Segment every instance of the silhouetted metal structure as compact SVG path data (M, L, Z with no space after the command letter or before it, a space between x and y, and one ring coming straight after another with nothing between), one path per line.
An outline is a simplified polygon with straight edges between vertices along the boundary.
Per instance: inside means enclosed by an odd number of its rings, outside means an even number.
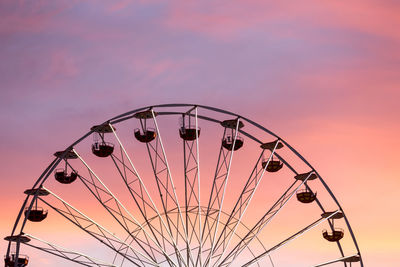
M361 255L354 235L343 210L334 195L320 175L297 151L281 138L266 128L246 118L228 111L207 106L187 104L167 104L146 107L130 111L110 119L101 124L92 127L89 132L62 151L54 153L55 158L30 189L24 191L26 196L10 236L5 238L9 243L5 259L5 267L28 266L29 258L21 253L21 246L26 245L85 266L233 266L268 265L275 266L271 254L322 223L329 227L320 237L337 244L339 257L313 266L324 266L339 262L346 266L356 263L363 267ZM24 232L27 222L45 223L48 215L57 214L115 253L114 259L107 262L61 246ZM295 194L300 208L304 207L301 203L315 203L322 212L308 225L268 249L259 237L262 231L290 201ZM59 186L67 186L77 180L83 183L90 197L94 198L114 220L116 227L121 227L127 237L122 238L69 203L47 187L46 183L53 172ZM77 146L91 135L95 138L91 148L93 160L105 161L96 157L110 159L116 171L116 175L128 191L136 210L133 214L110 189L84 158L76 150ZM259 207L259 218L249 226L245 224L245 214L265 174L273 176L278 172L291 172L291 184L271 206ZM200 129L199 120L219 126L222 138L218 140L217 132L213 132L219 151L209 194L202 193L200 170L200 133L207 135L207 128ZM178 137L183 147L183 181L174 179L158 123L163 117L179 117ZM255 144L251 153L257 155L249 176L231 208L224 207L224 200L230 193L228 189L234 157L250 144ZM148 188L146 180L142 178L115 127L128 122L138 126L132 129L130 142L138 142L146 152L141 158L147 158L154 177L153 187ZM354 254L345 255L341 245L345 230L335 227L335 221L341 221L353 245ZM326 210L319 196L312 188L317 183L325 189L325 196L335 203L334 210ZM302 162L308 170L299 171L281 151ZM80 163L88 174L77 173L76 162ZM39 202L51 209L52 213L38 206ZM258 135L251 132L248 127L256 128ZM106 137L115 139L114 143L106 142ZM184 192L178 193L176 181ZM117 264L117 257L123 260ZM204 143L212 143L209 139Z

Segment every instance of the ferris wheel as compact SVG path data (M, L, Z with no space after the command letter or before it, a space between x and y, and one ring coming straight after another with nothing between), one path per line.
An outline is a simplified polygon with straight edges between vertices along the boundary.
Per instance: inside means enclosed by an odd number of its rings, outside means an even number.
M24 252L28 250L48 253L78 265L91 266L174 266L179 267L204 266L211 267L224 266L363 266L360 250L346 215L334 195L320 175L296 150L280 137L256 122L234 113L213 107L189 104L166 104L140 108L122 114L91 127L89 132L63 150L54 153L54 158L31 188L24 191L26 196L10 235L4 238L9 242L5 258L5 267L37 266L42 264L31 262Z

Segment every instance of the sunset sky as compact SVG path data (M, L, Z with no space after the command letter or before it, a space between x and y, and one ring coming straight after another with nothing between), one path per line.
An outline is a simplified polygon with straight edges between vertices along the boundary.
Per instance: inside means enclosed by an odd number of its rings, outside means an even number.
M223 0L219 1L75 1L28 1L2 0L0 4L0 117L2 122L0 163L1 169L0 181L2 206L0 221L1 236L9 235L24 197L23 191L30 187L51 161L53 152L63 149L87 132L90 127L124 112L145 106L168 103L194 103L222 108L249 118L278 134L300 152L322 175L343 207L355 233L366 266L398 266L400 246L400 209L398 204L400 188L400 138L400 2L392 0L306 1ZM45 262L35 263L33 254L31 266L46 266ZM2 240L0 248L4 254L7 243ZM180 143L173 152L182 152ZM40 253L36 258L48 256Z

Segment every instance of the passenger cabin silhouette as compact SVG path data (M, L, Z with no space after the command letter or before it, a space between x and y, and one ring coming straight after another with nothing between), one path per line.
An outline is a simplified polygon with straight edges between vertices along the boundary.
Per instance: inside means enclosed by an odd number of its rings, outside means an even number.
M225 129L225 133L230 128L230 132L224 135L224 137L222 140L222 146L226 149L235 151L239 149L243 146L244 142L243 138L240 137L238 131L236 134L236 128L239 132L240 129L244 127L244 126L243 122L239 120L239 118L235 119L227 120L225 120L220 123ZM235 137L236 135L236 139L235 141Z
M222 145L224 148L228 150L232 150L233 149L235 151L239 149L243 146L244 141L242 137L237 136L235 143L234 141L234 137L230 136L232 135L227 135L222 141ZM233 144L234 143L236 144Z
M263 168L267 169L265 170L272 173L275 172L279 171L283 167L283 163L279 160L274 160L274 158L272 157L268 164L268 159L264 159L262 162L262 168Z
M29 257L25 255L19 254L18 258L14 249L10 254L5 256L4 258L5 264L6 267L15 267L15 263L16 265L17 266L25 266L27 265L29 261ZM4 240L11 242L14 242L14 244L18 242L23 243L27 243L31 241L31 239L23 234L19 234L19 235L5 237ZM38 193L44 193L39 191Z
M335 228L335 220L343 218L344 216L343 212L339 211L340 212L326 212L321 215L324 219L325 218L331 217L329 219L331 227L331 231L324 229L322 233L324 238L325 239L330 242L337 242L343 238L344 236L344 230L340 228Z
M36 198L32 207L30 211L29 212L29 207L26 207L24 212L25 218L26 216L29 221L36 222L40 222L44 220L47 216L49 212L42 209L44 208L38 207L38 199ZM25 194L33 196L46 196L50 193L48 191L42 188L38 188L36 189L29 189L24 191Z
M73 171L69 174L68 173L66 169L60 169L56 169L56 170L54 174L55 175L55 179L59 182L63 184L70 184L75 181L78 175L77 172Z
M148 143L152 141L156 138L157 134L154 128L148 128L143 131L142 129L142 131L138 128L137 127L134 131L134 135L137 140L143 143Z
M18 267L22 267L27 266L29 261L29 257L25 255L22 255L20 254L17 259L16 256L16 254L11 254L11 257L7 256L6 255L4 259L5 261L5 266L8 267L14 267L16 262Z
M106 157L110 156L113 153L114 149L114 145L112 143L104 142L96 142L92 144L92 153L97 156L100 157Z
M197 119L196 115L190 113L196 108L193 108L184 114L182 114L182 116L179 120L179 126L180 124L179 130L179 134L182 139L186 141L193 141L200 136L200 131L201 131L200 127L198 127L197 123ZM195 120L194 124L193 125L193 120ZM196 118L191 118L194 117Z
M186 141L192 141L196 140L196 136L199 137L201 129L198 126L197 130L195 126L183 126L179 128L179 134L182 139Z
M323 237L327 240L331 242L336 242L340 240L344 237L344 230L340 228L336 228L332 231L328 232L327 230L323 230Z
M69 184L75 181L78 175L76 171L72 170L71 172L68 172L68 159L77 159L78 155L71 149L66 149L68 150L55 152L54 155L55 156L64 160L65 162L65 167L56 169L54 173L55 179L59 182L63 184Z
M303 189L305 190L299 190L296 195L297 198L299 202L304 203L313 203L311 202L315 201L317 194L307 189Z
M147 127L147 120L152 118L156 118L154 117L158 114L150 109L149 110L138 112L132 116L140 120L141 129L137 128L134 131L134 135L136 139L140 142L144 143L148 143L154 140L157 136L157 131L153 128Z
M274 160L274 156L275 150L278 150L284 147L283 143L278 139L274 141L261 144L260 147L264 150L270 150L271 154L269 157L267 157L263 158L261 164L262 168L269 172L276 172L280 170L283 166L283 162L282 164L279 160Z
M114 127L109 125L110 124L104 124L100 125L97 125L92 127L91 129L94 133L94 142L92 145L92 153L97 156L102 158L110 156L113 152L114 150L114 146L112 143L106 142L105 141L104 137L105 133L111 133L116 130L115 129Z
M48 215L48 211L43 209L44 208L39 207L35 206L37 207L32 207L32 208L29 212L29 208L26 208L24 213L28 220L34 222L40 222L44 220L47 216Z

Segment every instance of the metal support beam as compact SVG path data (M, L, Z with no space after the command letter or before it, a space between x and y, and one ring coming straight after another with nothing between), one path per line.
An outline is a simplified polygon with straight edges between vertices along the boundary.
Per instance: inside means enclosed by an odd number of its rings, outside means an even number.
M161 229L157 230L152 224L147 224L155 240L159 246L162 246L165 251L168 251L166 244L169 244L176 251L178 248L175 242L175 238L166 224L154 202L149 193L144 183L134 165L126 150L116 132L111 124L109 124L112 131L120 146L121 150L121 159L114 155L111 155L113 161L117 169L132 197L142 216L146 223L151 215L148 213L148 209L155 213L158 217L161 225L162 223ZM163 234L163 229L162 225L167 230L167 235ZM128 160L130 167L125 164L124 157ZM162 238L162 243L158 240ZM130 176L127 174L133 174ZM157 235L160 231L162 232ZM166 238L169 236L170 239Z
M157 263L139 251L129 245L129 244L118 237L110 231L74 207L53 192L48 189L43 187L46 191L63 205L64 209L57 207L44 198L39 197L41 201L53 209L58 213L78 227L82 230L90 235L135 265L139 266L136 262L144 261L148 264L155 266L157 266ZM134 256L130 255L127 253L123 253L123 251L130 252L134 254ZM138 253L140 256L139 258Z
M242 267L246 267L251 265L257 262L266 256L282 247L286 245L290 242L307 232L315 227L324 221L328 220L330 218L340 211L338 210L337 210L329 216L325 218L320 218L304 228L276 245L259 255L253 259L242 265Z
M277 140L275 145L270 154L266 163L264 167L260 167L260 163L262 159L265 149L261 153L246 183L244 188L235 205L219 237L214 250L222 249L222 251L220 255L217 259L214 265L218 266L219 261L223 258L227 250L227 248L233 236L247 209L247 208L251 201L253 196L257 189L265 173L266 169L272 158L279 144L279 140ZM232 230L228 230L227 225L230 225Z
M353 254L353 255L342 257L332 260L322 263L315 265L311 266L313 267L317 267L329 265L333 263L340 262L350 262L350 266L351 264L351 262L358 262L360 261L360 257L359 254Z
M51 254L68 260L82 265L92 267L92 266L105 267L117 267L116 265L109 263L103 261L87 255L75 251L69 250L60 246L33 236L29 234L24 235L28 237L39 242L45 246L33 245L29 243L23 243L26 245L46 252Z
M153 261L157 261L154 255L155 250L151 244L154 244L162 253L166 257L175 265L164 249L151 237L147 230L143 228L141 224L126 208L116 197L108 188L83 159L73 148L73 151L84 165L88 169L91 180L85 179L80 175L78 176L81 180L100 203L127 232L132 238L144 251ZM145 248L142 243L138 242L137 237L132 236L132 230L138 227L142 229L143 232L147 241L147 248L151 250L151 253ZM74 168L70 165L69 165L72 169Z
M175 236L172 240L174 243L174 247L179 264L188 267L188 266L185 262L184 258L179 249L179 236L184 236L184 241L187 247L188 243L188 239L182 214L180 208L178 198L176 194L175 187L164 147L154 111L151 108L151 113L154 124L156 128L156 133L157 133L155 145L148 142L146 145L156 182L167 223L167 231L172 234L174 228L176 229ZM175 222L166 211L173 208L177 208L179 212ZM183 229L183 234L179 230L181 225ZM192 258L189 259L193 262ZM144 132L146 129L143 129Z
M200 198L200 174L199 141L199 130L197 112L197 107L193 107L182 116L182 128L185 129L186 125L185 118L188 117L188 128L192 128L191 121L191 112L194 111L195 126L195 140L187 140L183 139L184 168L185 186L185 221L186 235L188 238L188 242L186 243L187 261L188 263L190 260L191 254L190 242L191 244L191 236L196 235L196 224L198 224L198 234L201 235L201 215L200 208L201 203ZM198 206L198 211L194 225L191 223L189 206ZM199 252L201 250L201 236L198 239ZM192 228L191 232L188 231Z
M284 193L273 205L262 217L246 235L230 252L226 257L222 260L221 265L231 264L242 251L246 247L250 244L250 243L262 230L279 212L293 196L298 190L308 179L312 173L310 172L306 179L303 180L294 190L290 191L295 185L297 182L296 180Z
M237 141L238 133L240 126L240 118L236 118L236 127L232 129L234 137L231 150L226 152L225 152L222 142L221 144L220 151L212 188L209 201L208 208L216 209L218 210L216 219L210 227L210 223L208 219L211 213L207 212L204 224L202 236L204 236L204 231L206 228L206 224L211 230L203 241L204 243L209 235L210 241L210 252L207 256L205 262L205 266L208 266L214 249L216 237L218 230L221 212L225 195L226 190L226 186L229 178L235 146ZM225 128L224 131L223 140L226 136L227 128Z

